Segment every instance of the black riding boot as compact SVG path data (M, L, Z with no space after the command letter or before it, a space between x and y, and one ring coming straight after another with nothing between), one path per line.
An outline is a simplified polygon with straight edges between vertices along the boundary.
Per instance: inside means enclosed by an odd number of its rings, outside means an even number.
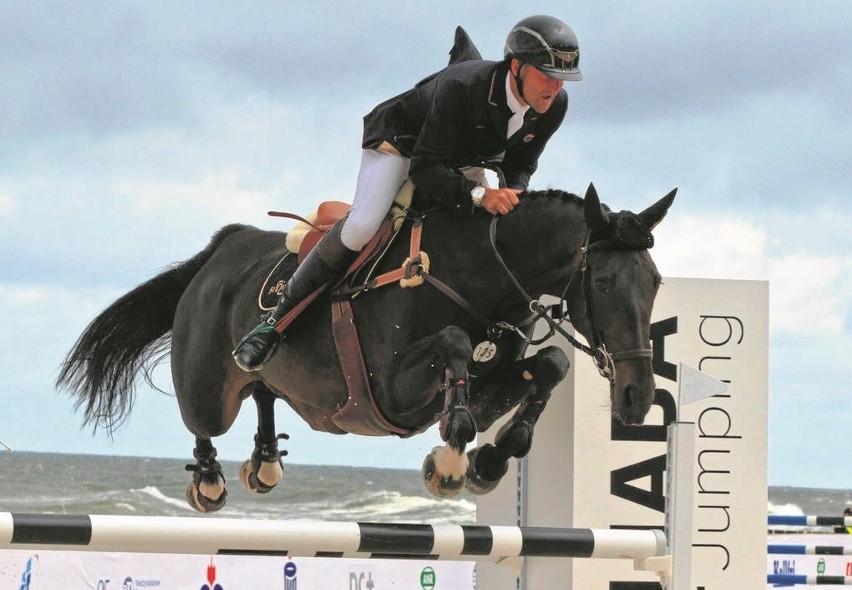
M232 353L239 367L246 371L255 371L260 369L274 353L282 335L274 329L279 320L303 299L322 285L336 279L354 259L358 252L349 249L340 240L341 221L334 225L304 260L287 282L275 308L263 322L242 338Z

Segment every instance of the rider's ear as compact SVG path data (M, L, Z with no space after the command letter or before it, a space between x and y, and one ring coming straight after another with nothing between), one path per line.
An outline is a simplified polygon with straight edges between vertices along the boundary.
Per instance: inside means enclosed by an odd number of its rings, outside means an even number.
M639 217L647 224L650 230L660 223L665 216L674 199L677 192L677 187L657 202L639 213Z
M516 58L512 58L510 62L510 71L513 76L519 75L521 66L521 62Z
M602 207L594 185L590 183L584 198L584 214L588 227L593 231L604 229L608 223L608 212Z

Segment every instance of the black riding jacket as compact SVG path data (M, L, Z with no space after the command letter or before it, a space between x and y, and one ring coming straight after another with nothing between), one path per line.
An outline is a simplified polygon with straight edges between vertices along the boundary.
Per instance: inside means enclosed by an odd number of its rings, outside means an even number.
M432 200L451 205L470 204L470 191L476 184L462 175L458 169L476 162L495 158L505 152L500 166L506 178L508 187L525 190L546 143L560 125L566 113L568 98L564 89L560 90L547 112L542 115L528 108L522 128L507 141L506 137L508 122L513 113L507 105L505 80L509 63L480 60L470 60L453 64L421 81L412 89L380 104L364 118L363 149L374 149L386 140L405 156L411 158L410 177L416 186Z

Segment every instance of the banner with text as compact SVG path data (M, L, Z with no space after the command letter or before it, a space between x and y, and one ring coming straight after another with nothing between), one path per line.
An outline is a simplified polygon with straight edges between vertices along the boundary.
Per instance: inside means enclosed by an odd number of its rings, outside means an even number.
M651 331L656 390L655 403L642 426L624 426L611 418L608 385L585 354L571 352L572 369L552 397L536 429L532 451L521 467L525 473L510 472L497 490L479 503L478 518L482 523L603 528L647 527L662 528L665 520L666 426L676 420L696 423L693 529L693 589L716 590L765 587L767 472L768 282L669 278L664 281L655 303ZM578 560L570 561L529 558L521 575L522 589L651 590L660 588L653 573L635 572L631 561ZM678 408L678 366L684 363L728 384L727 392ZM481 564L479 577L502 579L513 574Z

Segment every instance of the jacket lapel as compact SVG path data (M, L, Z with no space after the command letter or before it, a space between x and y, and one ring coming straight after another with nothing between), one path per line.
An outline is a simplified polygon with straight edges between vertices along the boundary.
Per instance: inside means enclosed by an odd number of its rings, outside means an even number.
M512 112L507 105L506 97L505 78L508 70L505 64L500 64L494 71L491 78L491 83L488 95L487 104L487 110L490 121L499 132L505 137Z

